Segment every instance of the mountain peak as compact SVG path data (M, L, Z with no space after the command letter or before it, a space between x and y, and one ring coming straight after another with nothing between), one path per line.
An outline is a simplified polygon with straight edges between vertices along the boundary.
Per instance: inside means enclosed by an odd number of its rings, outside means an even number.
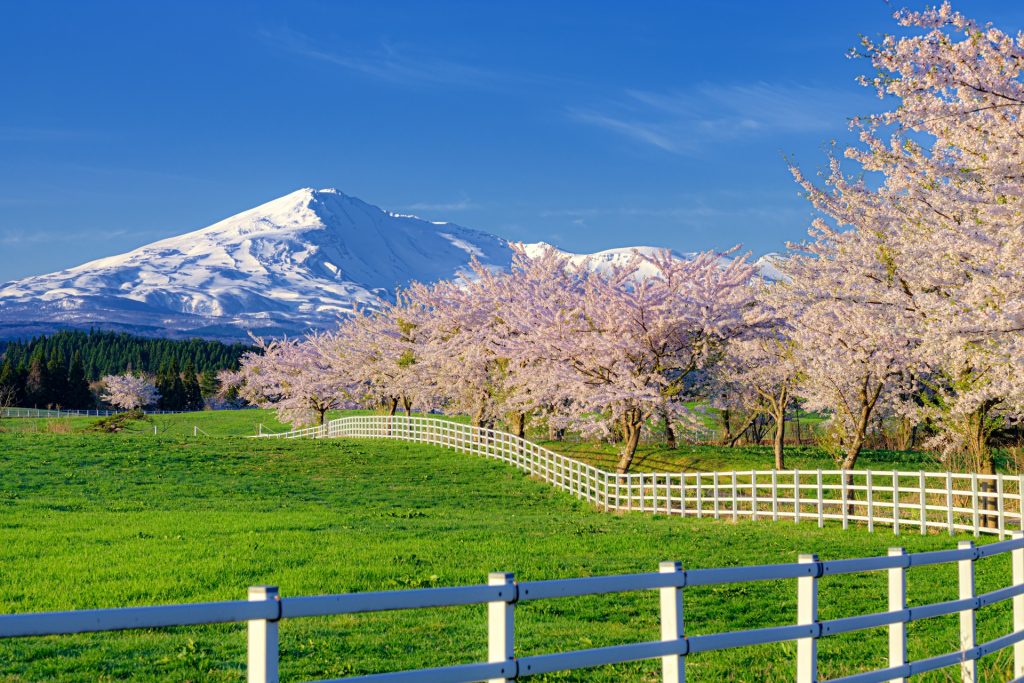
M462 275L474 256L485 264L506 268L512 256L508 244L498 237L447 223L434 223L411 216L393 214L332 188L316 190L307 186L196 231L162 240L120 255L97 260L67 270L0 285L0 336L38 332L66 326L91 326L244 339L248 330L261 334L297 334L330 324L359 308L376 305L413 280L430 282Z
M325 328L358 309L377 306L411 281L428 282L464 276L472 258L489 267L508 268L512 253L509 243L498 237L450 223L428 221L414 216L392 213L332 188L318 189L304 187L204 228L155 242L126 253L97 260L70 269L0 285L0 338L45 333L64 327L95 327L174 336L199 336L245 340L249 331L261 335L301 334L313 328ZM569 259L600 271L630 259L635 249L649 254L654 247L634 247L587 254L564 253ZM547 244L524 245L528 253L539 253ZM769 276L776 270L767 260L761 269Z

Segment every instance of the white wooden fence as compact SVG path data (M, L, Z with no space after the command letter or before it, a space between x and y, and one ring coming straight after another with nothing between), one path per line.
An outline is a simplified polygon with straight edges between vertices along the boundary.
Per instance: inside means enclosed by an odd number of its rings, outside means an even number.
M617 474L571 458L510 434L437 418L369 415L338 418L320 426L276 434L261 433L260 438L323 438L346 437L384 438L433 444L476 455L501 460L605 510L630 511L736 520L742 518L811 523L839 522L845 529L852 523L863 523L872 532L878 524L890 528L897 534L909 529L925 535L929 529L979 534L988 533L1004 538L1012 530L1022 529L1021 492L1024 488L1024 475L988 475L945 472L854 470L764 470L694 473L647 473Z
M120 410L92 409L59 409L20 408L0 408L0 418L50 418L96 416L111 416L126 411ZM143 412L148 415L179 414L196 411L147 410Z
M883 627L888 629L888 666L830 680L851 683L899 681L915 675L955 667L961 681L975 683L979 659L1013 647L1012 680L1024 682L1024 532L1012 531L1012 538L976 547L973 541L960 541L956 549L907 554L902 548L891 548L887 556L824 561L809 553L788 564L684 570L679 562L663 562L655 573L517 582L511 573L490 574L487 585L283 598L275 586L250 587L249 600L61 612L0 615L0 638L21 637L236 622L248 622L248 682L275 683L279 680L279 623L282 619L469 605L487 605L488 661L426 669L332 679L363 683L434 683L507 682L535 675L660 658L664 683L684 682L687 658L695 654L772 643L795 642L796 683L820 682L817 647L820 638ZM803 471L784 481L778 472L763 482L758 471L725 481L693 479L694 475L614 475L551 452L511 435L431 418L346 417L315 428L262 438L282 438L355 436L393 438L437 444L504 460L602 507L668 513L785 518L787 510L793 521L836 519L907 526L917 523L924 532L930 527L1002 533L1008 519L1019 522L1019 489L1006 490L1019 479L985 478L996 491L983 493L976 477L969 478L970 488L954 488L960 480L942 472L935 485L923 480L927 473L886 473L886 484L875 486L869 474L864 486L829 482L832 472L823 472L805 484ZM516 657L516 605L530 601L646 590L660 592L660 640L520 657ZM769 581L796 580L797 608L793 624L696 636L686 636L683 596L688 587ZM888 573L887 611L820 621L817 591L821 578L876 571ZM960 648L944 654L908 662L907 623L948 615L958 615ZM956 564L958 599L907 607L907 568ZM977 643L976 621L979 610L1012 600L1012 631L983 643ZM1009 554L1011 567L1011 584L982 594L976 593L975 564L980 560ZM1000 528L978 526L976 505L982 495L997 502ZM933 508L946 517L946 523L931 524ZM840 510L853 504L863 513L855 515ZM916 495L922 500L916 507L903 499ZM852 492L864 493L864 500L845 499ZM964 507L955 500L966 497L973 507ZM970 525L957 522L964 515L974 520ZM919 486L903 486L915 476ZM889 515L875 516L875 510L889 510ZM947 504L931 504L934 495ZM904 508L916 513L904 519Z
M882 627L888 628L888 666L830 680L845 683L900 681L912 676L957 666L963 683L976 683L978 660L1013 646L1013 680L1024 680L1024 532L1017 531L1012 539L976 547L973 541L961 541L957 549L908 554L901 548L890 549L888 556L826 561L815 555L800 555L797 563L684 571L679 562L663 562L655 573L517 582L512 574L492 573L486 585L282 598L275 586L250 587L249 600L62 612L0 615L0 638L22 637L235 622L248 623L247 675L249 683L276 683L279 679L279 623L282 619L469 605L487 605L488 661L417 670L349 677L348 683L436 683L505 682L542 674L660 658L664 683L683 683L688 655L772 643L795 642L796 683L817 683L819 678L817 642L824 637ZM638 591L657 590L660 594L660 640L520 657L516 657L515 605L529 601ZM796 580L797 607L794 624L697 636L686 636L683 593L689 587L770 581ZM818 587L821 578L874 571L888 572L888 611L827 620L818 619ZM958 615L961 647L955 651L910 662L907 657L907 623L948 615ZM906 569L952 563L958 566L958 599L907 607ZM983 643L976 643L977 611L1012 599L1013 631ZM1012 584L979 595L975 589L975 562L1008 553L1012 564Z

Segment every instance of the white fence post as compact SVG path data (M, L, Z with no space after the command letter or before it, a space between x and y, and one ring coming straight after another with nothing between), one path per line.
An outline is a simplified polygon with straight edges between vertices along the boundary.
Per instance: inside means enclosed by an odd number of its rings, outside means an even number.
M894 535L900 535L900 506L899 475L895 470L892 475L892 492L893 527Z
M1012 584L1018 586L1024 584L1024 548L1011 550L1012 578ZM1024 595L1013 596L1012 602L1013 608L1013 627L1014 633L1024 631ZM1019 642L1014 645L1014 678L1024 677L1024 642ZM1012 531L1011 539L1020 540L1024 539L1024 531Z
M661 641L678 641L684 637L684 622L683 591L682 587L670 587L659 588L660 595ZM685 683L685 658L680 655L667 655L662 657L662 673L663 683ZM661 562L659 566L659 573L667 573L682 574L681 562Z
M507 586L509 590L509 600L501 600L488 603L488 661L492 663L505 663L514 662L514 612L515 588L514 575L509 573L496 572L489 574L488 584L492 586ZM488 683L505 683L516 678L516 671L507 671L509 675L490 679Z
M873 533L874 529L874 504L872 471L870 469L865 472L867 521L868 531Z
M248 620L247 683L279 683L279 647L278 620ZM277 586L253 586L248 589L248 601L270 601L281 602Z
M926 488L926 482L925 473L921 470L919 473L919 491L920 533L923 535L927 534L927 511Z
M817 570L808 576L797 578L797 595L798 599L797 614L797 624L802 626L817 623L818 591L818 574ZM797 640L797 665L796 679L797 683L817 683L817 638L813 636ZM818 556L814 554L800 554L799 559L800 564L818 563Z
M1005 509L1004 486L1003 475L996 473L997 501L997 510L998 534L1000 541L1006 537L1006 522Z
M888 612L901 611L906 609L906 570L905 566L891 567L888 571ZM889 625L888 633L889 651L889 668L905 665L907 660L906 623L901 621ZM907 555L906 550L900 547L892 547L887 551L890 557ZM890 683L904 683L905 677L890 679Z
M758 518L757 482L756 471L751 470L751 520L757 520Z
M794 523L799 523L801 515L801 498L799 478L799 470L793 469L793 494L794 516Z
M771 474L772 513L772 522L778 522L778 494L777 471L778 470L772 469Z
M958 562L959 599L975 598L975 558L973 554L971 557ZM960 644L961 650L968 650L976 647L976 618L975 609L973 608L959 612L960 630ZM965 659L961 664L961 676L963 683L975 683L977 671L976 660L972 659ZM974 549L974 541L959 541L958 549Z
M955 535L954 516L953 480L951 472L946 472L946 488L947 522L948 532L950 536Z
M816 482L817 484L817 521L819 529L824 527L824 516L823 507L824 503L823 494L822 470L818 469Z

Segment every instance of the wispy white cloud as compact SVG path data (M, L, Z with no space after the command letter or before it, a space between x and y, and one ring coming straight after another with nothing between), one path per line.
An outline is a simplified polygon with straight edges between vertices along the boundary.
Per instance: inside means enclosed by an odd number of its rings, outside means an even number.
M621 98L598 106L568 108L567 115L571 120L606 129L644 144L677 154L692 154L712 143L747 140L775 135L837 132L844 128L851 113L862 109L867 101L863 93L795 84L758 83L729 85L705 84L686 89L661 92L626 90Z
M307 58L332 64L347 70L372 78L400 85L482 86L494 83L500 78L497 73L475 66L424 54L411 54L390 44L382 43L377 50L367 53L345 52L332 50L319 45L309 35L287 28L272 29L259 32L260 37L279 48Z
M628 120L611 115L583 109L569 109L570 118L580 122L611 130L641 142L672 152L680 151L679 141L674 139L670 132L662 125L632 120Z

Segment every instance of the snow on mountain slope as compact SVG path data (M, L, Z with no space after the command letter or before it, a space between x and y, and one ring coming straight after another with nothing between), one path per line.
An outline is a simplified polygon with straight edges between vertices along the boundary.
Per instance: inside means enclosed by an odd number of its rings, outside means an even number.
M648 256L653 256L663 251L663 247L640 246L610 249L589 254L579 254L565 251L544 242L523 245L526 254L532 258L539 256L545 249L553 248L560 254L564 255L572 263L578 265L587 262L590 270L597 272L610 272L614 267L626 265L635 253ZM776 254L768 254L753 261L754 266L761 277L773 281L785 278L775 265L780 256ZM642 262L637 269L641 276L652 276L656 271L655 266ZM687 259L695 256L695 252L685 253L671 250L673 257L680 259ZM729 261L730 256L721 256L720 260L724 267Z
M294 334L330 324L360 306L372 305L412 280L429 281L452 277L463 271L473 256L486 264L505 268L512 254L504 239L455 225L390 213L335 190L302 189L194 232L162 240L121 255L100 259L66 270L0 285L0 334L32 333L54 327L95 325L147 332L239 338L249 329L259 334Z
M388 212L333 189L315 190L306 188L238 214L203 229L153 243L121 255L100 259L56 273L31 277L0 285L0 338L46 333L64 327L97 327L171 336L198 336L244 340L249 332L270 336L302 334L312 328L326 328L358 308L375 305L411 281L429 282L460 276L474 257L489 267L506 268L513 252L508 242L496 236L447 223ZM628 259L634 250L651 253L655 247L613 249L592 255L564 253L577 262L590 258L591 267L599 270ZM758 262L770 279L774 269L767 257ZM547 244L524 245L528 253L539 253Z

